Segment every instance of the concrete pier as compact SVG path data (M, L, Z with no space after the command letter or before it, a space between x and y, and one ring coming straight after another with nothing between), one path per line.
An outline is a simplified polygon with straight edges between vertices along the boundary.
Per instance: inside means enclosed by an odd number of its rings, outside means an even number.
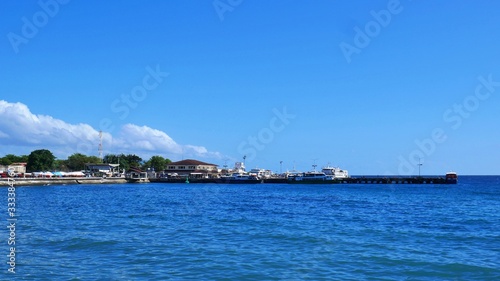
M454 184L457 182L449 182L446 177L434 176L412 177L390 176L355 176L350 178L331 180L312 180L296 181L284 178L274 178L264 179L257 183L267 184ZM125 178L78 177L80 178L16 178L10 179L4 178L0 178L0 186L8 187L8 181L13 182L15 186L33 186L54 185L77 184L117 184L128 183ZM186 183L186 178L172 179L161 179L149 178L149 182L156 183ZM189 183L202 183L206 184L213 183L225 183L218 179L189 179ZM247 184L244 180L236 184ZM255 183L257 182L253 181L248 183Z
M270 178L261 180L261 183L268 184L444 184L457 183L447 181L446 177L440 176L405 177L399 176L356 176L343 179L329 180L308 180L296 181L285 178ZM150 182L155 183L185 183L187 179L183 178L184 179L150 179ZM225 183L216 179L215 179L189 179L189 183ZM247 182L241 180L240 184L246 184ZM255 183L254 181L247 183Z
M450 184L451 182L447 181L445 177L434 176L416 177L387 176L382 177L380 176L357 176L343 179L337 179L329 181L289 181L289 183L298 184L305 183L310 184L314 183L327 184Z
M67 178L61 177L63 178L9 178L11 179L4 178L0 178L0 186L4 186L8 187L9 183L14 183L15 186L35 186L54 185L77 184L111 184L126 183L125 178L115 178L87 177L83 177Z

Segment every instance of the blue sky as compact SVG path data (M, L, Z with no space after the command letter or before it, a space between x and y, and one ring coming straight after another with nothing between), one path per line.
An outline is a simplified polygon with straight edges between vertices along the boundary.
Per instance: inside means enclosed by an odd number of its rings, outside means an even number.
M418 158L423 163L422 174L442 174L453 169L461 174L500 174L500 70L499 2L486 0L461 2L387 1L122 1L118 2L41 0L37 1L1 1L0 6L0 103L0 154L28 154L35 149L48 148L61 160L76 152L97 156L98 131L103 130L104 153L134 153L146 159L155 154L175 160L191 158L222 165L245 159L248 168L259 167L279 171L282 160L282 170L311 170L313 164L342 166L352 174L418 174Z

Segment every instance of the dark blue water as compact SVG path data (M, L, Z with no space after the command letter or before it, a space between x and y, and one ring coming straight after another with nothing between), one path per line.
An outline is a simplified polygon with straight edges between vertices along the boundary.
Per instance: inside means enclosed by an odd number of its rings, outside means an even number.
M458 185L288 185L150 184L83 185L20 187L16 191L16 274L8 273L8 229L4 228L0 255L5 261L0 269L0 280L299 280L358 280L362 279L415 280L500 280L500 177L460 177ZM0 191L5 207L2 213L7 227L7 190L3 187Z

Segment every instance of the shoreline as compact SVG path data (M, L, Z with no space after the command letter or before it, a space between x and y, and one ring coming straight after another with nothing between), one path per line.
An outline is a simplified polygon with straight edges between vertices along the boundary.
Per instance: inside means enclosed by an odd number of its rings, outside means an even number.
M300 184L456 184L456 182L448 182L445 177L435 176L411 177L390 176L386 177L370 176L359 176L341 179L322 181L317 180L295 181L288 180L284 178L272 178L249 182L243 181L224 181L220 179L189 179L188 183L197 184L219 183L244 184L256 183L259 184L289 184L293 185ZM106 178L96 177L75 177L73 178L0 178L0 187L7 187L12 183L16 186L38 186L57 185L80 184L113 184L136 183L146 182L155 183L186 183L186 179L182 178L176 179L150 178L135 182L123 178L113 177Z
M400 184L456 184L458 181L449 181L446 177L440 176L362 176L354 176L356 177L341 178L330 180L319 180L309 179L297 181L284 178L267 178L256 180L234 180L212 179L190 179L187 183L185 178L151 178L147 180L152 183L181 183L204 184L212 183L231 184L288 184L292 185L309 184Z
M86 177L77 177L73 178L0 178L0 187L8 187L12 183L16 186L35 186L54 185L77 184L118 184L127 183L126 178L116 178Z

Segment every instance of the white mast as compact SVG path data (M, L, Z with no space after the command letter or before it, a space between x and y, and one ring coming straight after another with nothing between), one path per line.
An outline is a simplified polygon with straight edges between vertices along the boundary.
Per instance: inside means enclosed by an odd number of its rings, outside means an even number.
M102 139L102 131L99 131L99 146L98 150L99 154L99 158L101 159L101 164L103 161L103 154Z

